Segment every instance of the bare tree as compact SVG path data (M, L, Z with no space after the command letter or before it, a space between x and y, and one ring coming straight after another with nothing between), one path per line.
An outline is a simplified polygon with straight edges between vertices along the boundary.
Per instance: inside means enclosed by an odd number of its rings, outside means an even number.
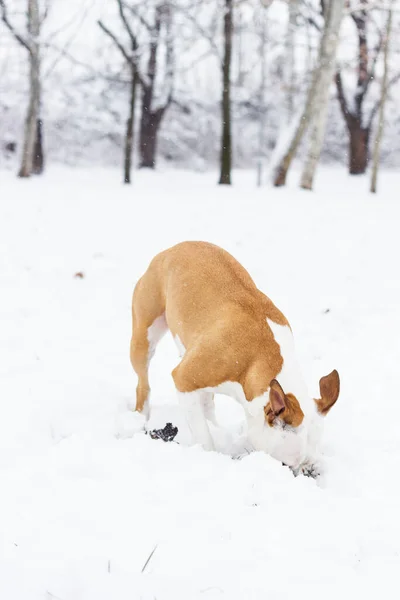
M186 164L190 161L201 167L218 162L220 182L231 182L233 162L248 166L257 162L259 184L264 177L260 166L267 168L266 160L279 132L274 172L274 183L283 184L299 146L309 132L302 159L306 159L302 182L303 187L310 187L320 153L326 119L326 99L330 85L327 68L324 76L316 69L323 39L324 18L320 7L331 4L325 0L280 0L275 8L287 7L288 24L274 17L266 19L269 0L132 0L114 0L111 4L112 13L103 18L98 51L81 55L75 24L68 35L57 14L40 28L39 85L54 94L54 102L47 104L53 127L49 131L49 148L55 147L58 157L68 151L70 160L77 156L108 155L103 150L122 145L124 182L131 182L135 163L154 168L157 142L162 140L162 152L167 159ZM367 127L381 109L381 96L378 92L382 76L383 41L379 37L390 0L347 0L344 35L352 37L355 44L361 24L354 24L366 19L365 32L356 52L351 44L344 43L339 75L344 100L352 114L356 112L355 94L361 62L369 78L376 71L375 83L369 83L368 95L362 103L362 128ZM31 20L30 31L35 29L34 13L27 14L28 0L0 0L0 27L3 31L0 86L0 152L6 153L6 143L16 141L20 102L15 100L27 78L18 80L17 66L21 54L27 55L31 34L26 28L24 12ZM333 122L329 127L329 141L324 151L336 159L343 151L343 144ZM92 0L83 0L79 7L64 6L76 25L87 8L93 21ZM40 107L32 157L41 157L41 134L44 129L47 155L47 127L42 129ZM399 52L396 42L397 12L394 6L392 52ZM54 0L31 0L31 8L36 3L41 11L40 26L46 4ZM387 89L396 77L396 62L393 56ZM68 60L74 68L61 70L59 63ZM385 117L394 124L396 106ZM14 42L1 20L10 24ZM30 104L30 113L37 111L35 103ZM326 86L317 82L325 77ZM396 135L389 128L386 135Z
M336 73L336 85L342 114L345 120L349 135L349 170L350 174L356 175L365 173L368 165L371 128L376 111L372 111L368 117L365 113L365 103L370 86L374 80L376 67L383 43L383 34L381 33L378 42L374 48L368 48L368 27L371 17L371 9L378 5L370 0L358 0L356 9L351 11L350 15L356 28L358 43L357 72L357 79L353 97L350 101L344 87L341 69Z
M173 37L171 29L172 25L172 3L166 0L157 2L154 8L154 23L148 17L149 7L141 3L133 4L120 0L116 0L123 25L128 35L130 45L129 49L102 21L98 22L103 31L108 35L119 50L129 68L130 77L129 113L125 138L124 181L129 184L131 180L131 170L137 83L139 83L142 91L141 102L141 113L139 129L139 152L140 156L139 167L155 169L158 136L162 120L173 99L174 59ZM164 102L156 103L156 83L159 68L158 55L164 34L165 43L165 72L163 84L163 89L166 97ZM145 36L141 35L141 43L134 29L138 30L147 35L149 41L148 45L143 41ZM141 69L142 58L147 50L148 54L146 69Z
M157 4L155 8L155 16L153 26L142 20L150 33L150 47L146 73L142 81L142 93L140 133L140 167L154 169L156 162L157 143L159 130L164 116L173 99L173 85L174 67L173 42L171 29L172 7L170 2L164 1ZM165 101L157 106L155 100L155 90L158 62L158 54L163 26L166 31L166 70L164 82L164 87L167 91Z
M388 79L389 67L388 63L389 55L389 47L391 38L393 19L393 0L391 0L390 8L389 9L386 30L383 41L384 51L384 72L382 81L381 96L379 115L378 130L375 142L373 156L373 163L371 183L371 193L377 193L377 184L380 159L381 142L382 142L385 117L385 108L388 92Z
M48 13L48 4L41 16L39 6L39 0L27 0L27 34L21 34L11 22L8 13L6 0L0 0L1 17L3 22L20 45L27 50L29 58L29 103L25 123L22 161L18 177L29 177L33 174L41 174L44 169L44 162L42 124L40 116L41 102L41 80L40 39L41 27Z
M116 0L118 5L119 14L124 28L128 35L129 41L129 47L126 47L117 37L102 21L98 21L99 26L104 32L113 42L120 52L127 66L130 75L129 92L129 107L126 128L124 152L124 184L131 184L132 159L134 136L134 127L137 85L140 79L138 68L138 42L126 14L124 5L122 0Z
M220 175L219 184L231 185L232 149L231 126L231 67L232 51L233 29L233 0L225 0L224 21L224 54L222 66L222 78L223 82L222 101L222 133L220 163Z
M326 43L321 45L319 61L319 71L318 86L314 100L314 106L308 152L305 163L301 181L301 187L308 190L312 190L316 168L320 158L325 133L327 116L329 102L330 90L336 68L336 56L339 37L339 32L342 20L344 4L344 0L333 0L325 3L325 17Z
M330 71L329 65L336 60L337 39L344 0L325 0L324 11L327 16L321 38L317 63L314 70L303 108L299 110L292 120L288 130L284 132L282 138L278 142L276 150L271 162L271 172L273 184L278 187L285 185L288 172L303 137L309 125L312 120L316 103L320 102L320 109L325 104L321 101L324 97L324 88L327 84Z

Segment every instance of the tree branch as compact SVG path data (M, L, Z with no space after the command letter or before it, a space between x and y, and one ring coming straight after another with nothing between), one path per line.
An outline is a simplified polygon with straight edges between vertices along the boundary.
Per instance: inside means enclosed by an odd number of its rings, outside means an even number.
M120 12L124 8L125 8L131 12L131 14L139 20L150 33L154 30L154 26L151 25L141 14L134 6L126 5L126 3L123 3L122 0L117 0L118 3L120 7Z
M119 41L116 36L111 30L106 27L104 23L100 20L97 21L97 22L99 26L102 30L113 42L119 50L127 63L132 64L133 58L128 53L124 47Z
M119 41L114 33L109 29L105 25L100 19L97 22L99 26L103 31L114 43L121 53L126 62L131 66L134 66L136 69L139 82L142 87L147 86L143 78L139 72L137 65L137 57L135 54L131 55L128 53L124 47Z
M377 113L380 108L382 102L382 98L380 98L375 104L372 110L371 111L370 117L368 121L368 126L371 127L374 119ZM389 90L391 86L392 86L400 80L400 72L399 72L388 82L387 86L387 90Z
M213 37L198 21L195 16L191 15L189 11L177 5L175 8L175 10L180 12L187 17L187 18L194 26L201 35L206 39L218 60L221 66L222 64L222 58L218 44L215 41Z
M351 115L346 98L344 90L341 72L337 70L335 77L335 81L337 89L340 106L344 117L347 123L350 121Z
M7 7L4 0L0 0L1 16L2 21L9 30L14 37L18 42L21 45L31 54L32 50L27 40L23 36L18 33L10 21L9 22Z
M69 39L66 41L61 49L57 49L56 45L54 47L58 52L55 58L44 74L43 79L47 79L62 58L67 55L68 49L69 49L84 23L91 7L87 6ZM75 15L72 20L63 27L62 27L57 30L51 35L47 37L45 45L52 48L52 44L51 42L60 32L65 31L69 28L71 24L74 24L75 18L79 15ZM48 0L49 4L47 5L50 6L51 0ZM93 1L92 4L93 7Z
M120 16L122 21L129 36L131 41L132 50L135 52L137 51L138 47L137 39L133 32L131 27L126 17L124 10L125 5L123 4L122 0L117 0L119 11Z
M374 52L374 56L372 60L372 63L371 68L369 74L367 88L369 87L370 83L374 80L375 76L376 68L377 64L382 48L383 48L384 36L381 32L379 38L378 42L375 47Z
M384 4L382 0L374 0L376 1L371 0L367 3L366 4L365 0L360 0L359 4L355 6L351 7L349 6L347 10L347 15L351 15L357 12L364 11L371 11L375 9L382 9L386 8L382 5Z
M44 12L40 22L40 25L44 25L43 24L46 20L49 14L51 8L51 4L52 0L46 0Z
M314 28L314 29L320 33L322 32L322 27L312 16L303 14L299 12L298 16L302 19L304 23L309 25Z

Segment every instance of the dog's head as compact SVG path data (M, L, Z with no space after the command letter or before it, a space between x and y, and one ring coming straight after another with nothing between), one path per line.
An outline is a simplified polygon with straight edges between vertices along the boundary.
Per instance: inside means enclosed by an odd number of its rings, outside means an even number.
M322 377L319 383L321 397L312 401L306 406L302 406L296 396L287 390L283 390L276 378L270 382L269 399L264 409L265 423L268 428L268 451L273 457L296 470L300 468L303 464L308 463L316 456L323 429L323 420L339 397L340 383L338 372L334 370L329 375Z

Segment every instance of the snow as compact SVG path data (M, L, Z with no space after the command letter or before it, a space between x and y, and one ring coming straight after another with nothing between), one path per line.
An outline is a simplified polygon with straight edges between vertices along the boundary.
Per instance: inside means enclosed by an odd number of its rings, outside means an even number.
M9 600L253 599L395 597L399 566L399 403L400 285L396 258L399 254L399 175L384 172L378 197L369 196L367 179L349 179L341 170L321 169L315 193L286 189L255 188L255 173L234 173L235 187L216 187L217 174L197 175L177 171L135 174L135 187L121 186L119 172L112 170L51 168L45 178L22 182L9 173L1 173L0 224L0 597ZM342 379L342 394L326 421L324 443L324 475L319 481L291 475L290 471L260 452L233 461L229 454L242 433L242 409L225 397L218 398L217 416L224 430L213 431L223 452L208 453L190 445L169 374L180 359L170 334L162 340L152 364L151 381L153 386L151 427L163 427L168 420L179 427L178 444L153 440L140 431L140 419L128 410L137 384L129 363L130 301L134 284L156 252L183 239L205 239L221 245L234 254L292 322L300 362L311 391L317 395L319 378L337 367Z

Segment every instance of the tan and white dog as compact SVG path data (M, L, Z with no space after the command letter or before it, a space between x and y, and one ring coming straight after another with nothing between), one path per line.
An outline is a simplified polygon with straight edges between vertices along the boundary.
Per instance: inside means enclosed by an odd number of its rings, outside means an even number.
M195 443L200 443L206 451L214 448L207 421L216 424L214 408L214 393L220 393L232 397L244 407L248 426L248 439L255 450L262 450L294 469L306 471L317 464L323 419L338 398L340 386L338 372L334 371L320 380L320 399L314 400L308 394L295 357L292 333L288 321L267 296L258 289L248 273L232 256L220 247L204 242L183 242L157 255L135 287L132 306L133 326L130 357L133 367L138 376L136 410L148 416L149 385L148 374L149 363L162 336L169 329L174 337L182 359L172 373L180 403L185 413Z

